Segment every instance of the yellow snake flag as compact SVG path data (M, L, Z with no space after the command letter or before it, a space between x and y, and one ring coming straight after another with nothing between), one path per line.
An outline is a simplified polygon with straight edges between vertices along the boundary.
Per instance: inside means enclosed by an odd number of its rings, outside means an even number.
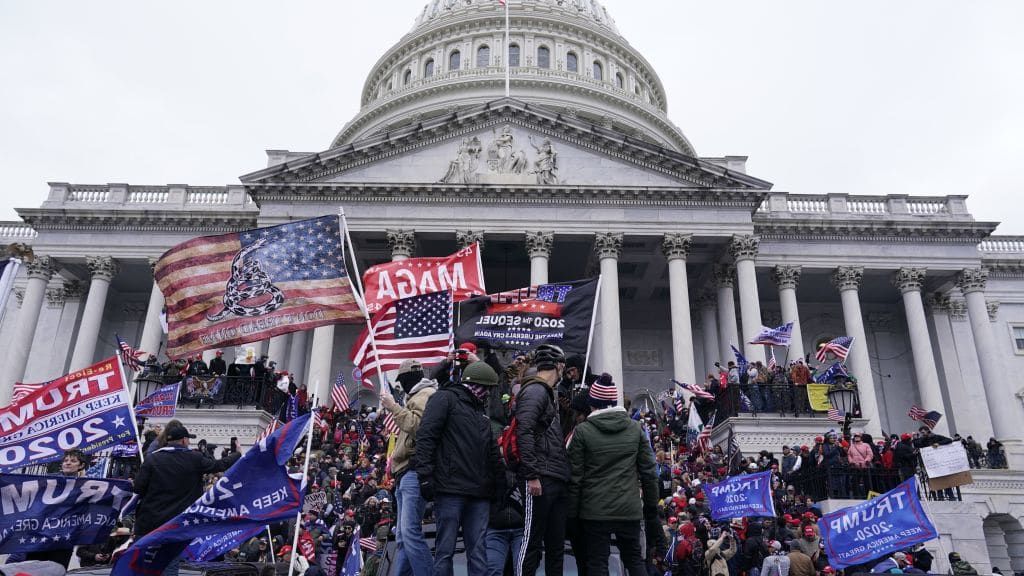
M831 407L827 394L830 384L806 384L807 392L808 402L812 410L816 411L827 412Z

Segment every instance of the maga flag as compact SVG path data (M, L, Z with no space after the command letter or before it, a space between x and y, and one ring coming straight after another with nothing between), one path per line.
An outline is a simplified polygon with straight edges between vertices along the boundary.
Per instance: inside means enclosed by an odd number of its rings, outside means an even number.
M484 280L478 243L474 243L447 257L423 257L385 263L370 267L363 273L364 296L367 309L371 314L381 311L390 301L441 291L452 290L454 301L458 302L471 297L485 295Z
M179 515L135 542L116 563L111 576L148 575L159 576L170 561L182 553L193 540L215 534L223 534L236 530L244 530L295 517L303 502L305 488L302 474L289 475L286 467L287 461L303 438L311 416L308 414L290 421L267 439L256 444L192 505Z
M572 282L547 284L495 295L473 298L457 304L460 323L455 334L460 342L473 341L486 344L493 349L529 350L542 343L558 344L567 353L586 353L598 282L597 278Z
M363 317L353 292L345 265L344 246L338 216L326 216L272 227L216 236L199 237L175 246L160 258L154 268L154 276L165 297L169 330L167 355L175 359L207 349L263 340L273 336L346 321L360 321Z

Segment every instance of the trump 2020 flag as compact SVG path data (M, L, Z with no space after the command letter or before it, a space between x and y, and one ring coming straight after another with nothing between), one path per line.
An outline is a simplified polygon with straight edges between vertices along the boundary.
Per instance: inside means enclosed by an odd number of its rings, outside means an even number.
M771 489L771 471L754 474L743 474L730 477L721 482L707 486L705 492L712 515L713 520L745 516L754 517L775 517L775 512Z
M920 501L915 477L911 477L892 490L871 500L826 514L817 522L830 564L837 569L865 563L872 560L938 537L937 532L925 512Z
M264 526L277 521L293 518L302 506L305 488L301 474L290 475L286 467L287 461L303 438L311 417L307 414L289 422L264 441L257 443L193 504L183 512L155 530L136 541L117 562L112 571L112 576L128 576L134 574L160 574L169 562L184 552L193 540L215 534Z
M115 356L41 385L15 403L0 409L0 472L6 472L26 466L61 461L64 451L75 449L91 454L128 441L135 438L134 421L119 359Z
M266 526L256 526L248 528L232 530L221 533L212 534L193 540L185 552L185 557L192 562L203 562L212 561L234 548L240 548L244 543L258 534L266 530Z
M176 411L176 405L180 389L181 382L174 384L161 387L138 403L135 408L136 415L152 418L174 418Z
M771 328L762 326L758 335L748 343L753 344L759 344L777 346L788 346L791 340L793 327L793 322L790 322L776 328Z
M129 481L74 477L1 474L0 482L0 553L5 554L56 549L69 549L76 545L85 545L104 542L115 527L120 514L135 497Z
M170 358L178 358L207 349L263 340L273 336L346 321L360 321L363 317L352 289L344 258L344 246L338 216L326 216L276 226L223 235L194 238L167 251L154 266L154 276L165 297L169 332L167 353Z

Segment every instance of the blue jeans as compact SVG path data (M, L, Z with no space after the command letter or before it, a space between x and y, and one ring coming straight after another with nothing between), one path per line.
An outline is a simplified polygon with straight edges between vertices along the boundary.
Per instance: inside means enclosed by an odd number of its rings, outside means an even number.
M397 511L395 572L396 576L432 576L433 558L423 533L422 524L426 503L421 497L417 473L413 470L409 470L401 476L395 495Z
M484 540L489 514L489 501L485 499L464 497L450 494L437 494L434 504L434 511L436 522L436 532L434 570L435 576L453 576L453 557L458 533L461 525L466 554L468 574L476 576L486 573L487 567L487 558Z
M487 564L486 576L502 576L508 554L511 550L513 561L518 558L523 542L524 528L502 529L493 529L487 528L485 535L485 541Z

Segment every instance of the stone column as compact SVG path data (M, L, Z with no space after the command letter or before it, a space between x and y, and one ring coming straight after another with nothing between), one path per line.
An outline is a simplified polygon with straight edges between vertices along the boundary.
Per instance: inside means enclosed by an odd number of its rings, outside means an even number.
M526 232L526 244L531 263L530 284L535 285L547 284L549 280L548 269L549 271L549 260L553 245L553 232Z
M983 268L961 270L956 283L966 298L967 311L971 327L994 434L999 441L1019 440L1021 436L1019 421L1021 416L1018 401L1014 396L1012 391L1006 384L1009 380L1002 364L991 328L988 309L984 294L987 281L988 270ZM1012 451L1006 446L1008 455Z
M95 355L95 349L101 326L109 287L112 280L118 271L118 264L113 258L106 256L88 256L85 261L91 275L91 281L70 366L71 372L92 365Z
M801 273L801 266L780 266L775 267L772 272L772 277L778 287L783 324L793 322L792 338L787 357L789 361L804 357L805 353L800 322L796 293Z
M309 375L306 380L308 392L317 396L319 405L325 405L329 397L329 391L334 379L332 373L332 363L335 325L319 326L313 330L313 337Z
M411 258L415 250L415 232L411 230L403 230L395 229L386 231L387 241L391 255L392 261L401 261Z
M139 349L150 354L157 354L161 342L163 338L163 332L160 320L160 316L165 303L164 297L157 283L154 280L151 292L146 313L142 336L139 345ZM158 258L148 258L151 272Z
M926 272L924 268L905 267L898 270L893 279L893 283L901 292L905 310L919 395L923 407L927 410L937 410L945 412L942 394L921 293ZM941 419L936 426L935 432L945 436L949 435L948 419Z
M699 299L703 343L704 371L701 380L708 374L715 371L714 363L720 361L727 365L728 359L720 359L719 339L716 321L715 296L706 294Z
M717 264L713 271L713 276L717 290L718 328L718 333L720 340L720 355L718 360L726 363L734 358L731 345L741 350L742 346L739 341L733 289L735 268L730 264Z
M755 261L758 251L759 237L748 235L734 235L730 249L735 260L741 312L743 348L745 355L750 362L759 361L765 362L764 346L747 343L759 333L762 326L756 277Z
M5 351L5 363L7 368L3 382L0 382L0 405L6 406L10 401L13 384L23 379L45 294L46 286L56 269L56 264L51 257L37 255L33 260L25 263L28 282L16 321L12 337Z
M688 234L668 233L663 238L662 248L668 262L668 270L670 286L670 300L673 354L673 373L676 380L691 384L700 382L696 376L686 264L686 260L692 244L692 236Z
M484 231L475 231L469 230L467 231L456 231L456 238L459 248L465 248L474 243L478 243L482 254L484 246Z
M847 363L857 381L862 418L869 420L864 430L877 437L881 434L878 406L871 367L859 298L859 288L863 273L863 267L844 266L836 268L832 275L832 283L840 293L847 336L854 338L852 346L847 358Z
M621 323L619 302L618 259L621 253L623 233L596 233L595 250L599 259L601 275L600 314L601 327L602 365L595 367L600 371L609 373L613 378L618 390L619 405L622 405L623 387L621 332Z
M287 353L290 334L281 334L273 337L269 339L268 354L270 360L276 362L278 366L278 370L287 370L284 366L287 359Z
M309 330L292 333L291 344L287 364L282 368L292 374L296 382L304 382L305 368L308 350L307 350Z

